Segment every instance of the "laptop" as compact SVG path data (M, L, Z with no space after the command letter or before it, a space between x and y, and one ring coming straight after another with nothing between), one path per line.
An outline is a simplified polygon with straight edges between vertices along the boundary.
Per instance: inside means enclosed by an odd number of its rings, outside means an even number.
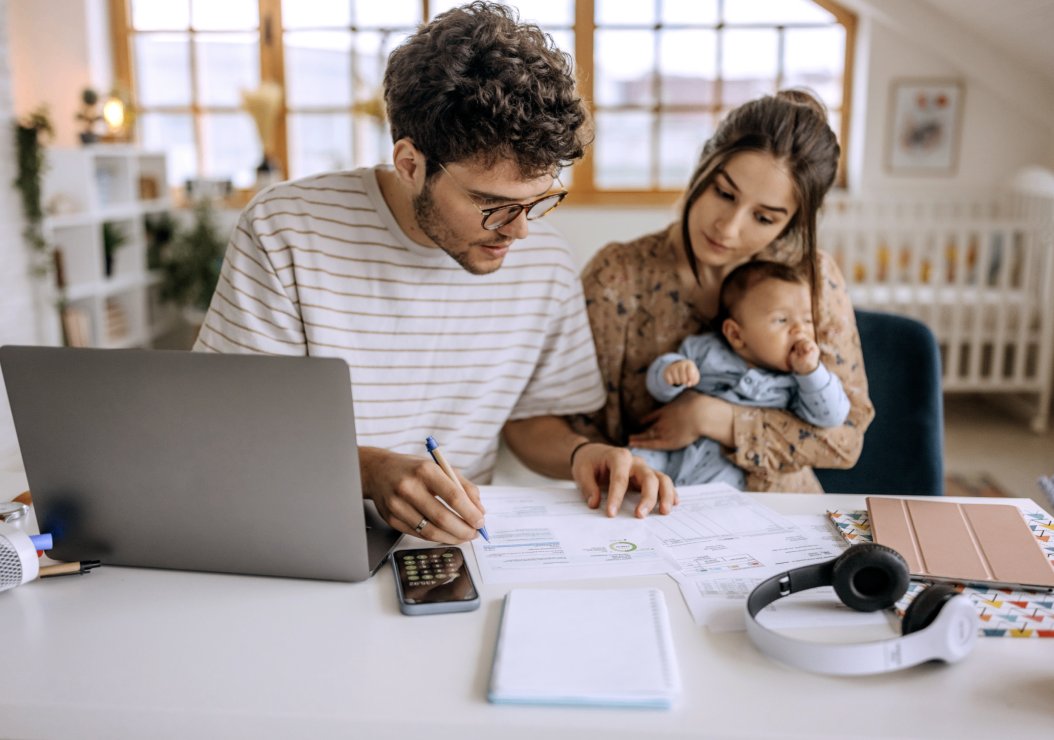
M347 581L363 581L378 569L401 534L384 523L362 496L348 366L338 358L229 355L171 351L3 346L0 362L40 531L54 535L50 557L65 561L100 559L104 564Z

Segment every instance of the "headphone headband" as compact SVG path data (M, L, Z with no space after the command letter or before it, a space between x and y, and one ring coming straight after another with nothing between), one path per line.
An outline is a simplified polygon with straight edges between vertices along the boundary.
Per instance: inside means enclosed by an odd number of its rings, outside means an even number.
M860 611L872 611L890 606L905 593L909 579L906 562L895 550L870 542L851 547L833 560L796 568L774 576L759 584L749 595L746 605L746 625L749 638L765 654L792 667L833 675L864 675L897 670L932 660L955 662L968 655L977 639L979 620L970 599L944 584L931 586L917 596L904 618L905 636L860 643L821 643L794 638L771 630L757 621L757 615L768 605L786 596L816 587L833 585L842 602Z

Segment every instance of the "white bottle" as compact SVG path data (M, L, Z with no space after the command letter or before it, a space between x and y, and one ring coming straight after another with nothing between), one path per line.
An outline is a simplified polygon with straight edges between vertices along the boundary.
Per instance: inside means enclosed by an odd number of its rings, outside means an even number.
M39 562L37 552L37 544L30 535L8 524L0 523L0 592L21 585L37 578L39 574Z

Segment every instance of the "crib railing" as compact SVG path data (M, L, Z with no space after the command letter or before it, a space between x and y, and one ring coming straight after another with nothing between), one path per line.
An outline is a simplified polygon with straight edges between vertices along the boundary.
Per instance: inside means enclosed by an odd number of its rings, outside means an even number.
M948 392L1011 393L1028 401L1032 428L1038 432L1048 427L1054 377L1054 219L1049 199L1031 199L1006 192L992 195L925 200L869 200L834 198L826 205L820 226L820 246L835 256L848 281L855 306L911 315L931 327L941 346L944 390Z

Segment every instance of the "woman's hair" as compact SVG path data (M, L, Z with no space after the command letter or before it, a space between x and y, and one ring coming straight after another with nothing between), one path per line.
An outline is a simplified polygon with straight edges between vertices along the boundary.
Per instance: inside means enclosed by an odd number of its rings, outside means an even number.
M535 25L519 22L514 10L496 3L476 2L442 13L391 52L384 77L384 94L393 142L407 137L428 158L427 173L433 175L441 163L473 160L487 166L506 158L516 162L524 179L550 175L580 158L591 137L587 113L576 91L571 57L557 49L551 37Z
M810 287L809 279L801 270L794 266L770 260L754 260L742 264L733 269L723 280L720 289L718 311L711 324L711 329L719 334L726 319L734 318L733 313L753 287L766 280L773 280Z
M796 237L801 251L799 261L805 265L812 283L816 256L817 215L825 196L835 179L840 151L835 135L828 124L824 106L812 93L803 90L789 89L745 103L727 114L704 147L684 198L681 224L684 247L690 265L698 280L698 270L687 224L689 210L711 184L719 171L736 155L743 152L768 153L788 168L799 208L778 238Z

